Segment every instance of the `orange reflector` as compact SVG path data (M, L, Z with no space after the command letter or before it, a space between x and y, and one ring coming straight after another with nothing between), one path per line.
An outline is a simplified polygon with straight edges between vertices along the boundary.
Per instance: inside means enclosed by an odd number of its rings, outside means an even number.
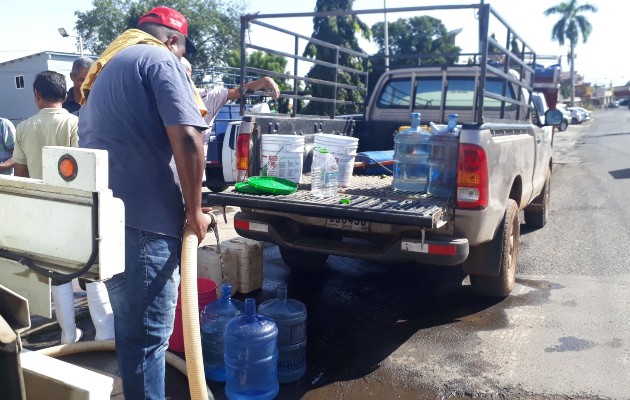
M465 186L476 186L480 184L481 180L480 173L460 172L458 174L458 185Z
M248 159L246 158L237 158L236 162L236 166L237 170L248 170Z
M77 175L78 169L76 161L70 154L66 154L59 158L58 165L58 171L60 175L64 180L69 181L73 180Z
M455 246L443 245L439 245L429 244L429 248L428 252L429 254L450 255L455 255L456 253L456 248Z

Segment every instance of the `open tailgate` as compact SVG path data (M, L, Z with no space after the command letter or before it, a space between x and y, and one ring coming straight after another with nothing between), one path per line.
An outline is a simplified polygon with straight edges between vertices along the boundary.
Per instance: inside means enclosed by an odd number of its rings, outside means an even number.
M429 228L437 228L445 224L451 217L448 199L419 192L404 192L394 190L391 185L393 177L365 176L353 176L349 187L340 188L337 196L321 199L310 195L310 176L304 173L297 192L287 195L247 194L235 191L233 187L224 192L207 194L208 205L233 206L249 209L291 213L315 217L348 219ZM350 201L342 202L343 198Z

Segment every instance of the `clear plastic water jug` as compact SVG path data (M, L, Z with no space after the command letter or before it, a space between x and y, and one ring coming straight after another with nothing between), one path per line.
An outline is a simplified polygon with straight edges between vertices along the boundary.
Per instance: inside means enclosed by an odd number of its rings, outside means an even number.
M457 164L459 137L459 128L457 124L458 114L449 114L447 129L442 129L439 133L432 135L429 159L430 171L427 192L430 194L443 197L453 197L457 183Z
M224 333L228 322L233 318L241 314L244 309L244 304L240 301L231 298L232 292L232 285L228 283L224 283L221 287L221 298L212 302L207 304L203 309L200 315L201 331L201 340L204 368L206 379L217 381L225 381L226 377L224 359Z
M331 197L337 194L338 190L338 165L333 155L329 153L328 149L323 147L315 147L313 153L313 160L311 170L311 194L316 197L320 198Z
M306 372L306 327L307 313L306 306L301 302L297 300L287 298L287 286L281 283L276 290L276 298L261 303L258 309L259 314L265 315L273 319L278 328L278 348L279 352L278 367L278 378L280 383L286 383L295 381L301 378Z
M430 151L430 140L432 135L420 126L420 122L421 117L420 113L412 113L411 118L411 126L397 134L394 139L395 144L394 153L394 168L393 187L397 190L426 192L428 183L429 171L428 158Z
M227 324L224 337L225 343L225 355L226 379L225 394L229 400L272 400L279 394L278 370L277 366L278 356L277 340L278 328L271 318L256 313L256 301L249 297L245 302L245 314L232 319Z

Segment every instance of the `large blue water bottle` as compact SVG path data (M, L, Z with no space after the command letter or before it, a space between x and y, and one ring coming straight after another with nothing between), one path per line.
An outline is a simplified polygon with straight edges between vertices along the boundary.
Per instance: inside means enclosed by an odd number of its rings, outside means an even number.
M278 348L279 352L278 367L278 378L280 383L287 383L295 381L301 378L306 373L306 327L307 311L305 306L302 302L292 299L287 299L287 286L283 284L279 284L276 292L277 298L265 301L259 305L258 312L273 319L278 327Z
M411 118L411 127L397 133L394 139L395 144L394 153L394 166L393 187L397 190L425 192L427 188L429 172L428 157L430 150L430 140L432 135L420 126L421 113L412 113Z
M430 170L429 177L429 184L427 190L428 194L444 197L453 197L457 183L457 165L459 136L460 130L457 124L458 114L449 114L447 129L443 129L431 136L431 147L429 159Z
M201 340L204 368L206 379L217 381L225 381L226 377L224 359L224 333L228 322L233 318L241 314L244 309L244 304L240 301L231 298L232 292L232 285L228 283L223 283L221 287L221 298L207 304L202 311L200 315L201 331Z
M225 335L225 356L226 378L225 394L229 400L270 400L275 398L279 392L278 371L277 365L278 355L277 341L278 331L277 327L273 320L265 316L256 314L256 301L249 297L245 302L245 314L230 320L226 326Z

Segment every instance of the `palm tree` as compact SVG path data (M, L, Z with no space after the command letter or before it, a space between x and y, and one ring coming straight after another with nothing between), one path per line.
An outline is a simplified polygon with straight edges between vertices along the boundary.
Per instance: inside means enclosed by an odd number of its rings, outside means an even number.
M573 105L575 96L574 67L575 49L578 41L580 35L584 44L587 42L589 36L592 31L592 25L585 16L579 14L588 11L593 12L597 12L597 7L587 3L578 6L577 0L569 0L571 1L561 3L544 11L544 15L548 16L552 14L561 14L561 19L553 26L552 33L552 40L557 40L560 45L564 45L565 39L569 41L570 49L568 54L570 66L571 82L571 105Z

